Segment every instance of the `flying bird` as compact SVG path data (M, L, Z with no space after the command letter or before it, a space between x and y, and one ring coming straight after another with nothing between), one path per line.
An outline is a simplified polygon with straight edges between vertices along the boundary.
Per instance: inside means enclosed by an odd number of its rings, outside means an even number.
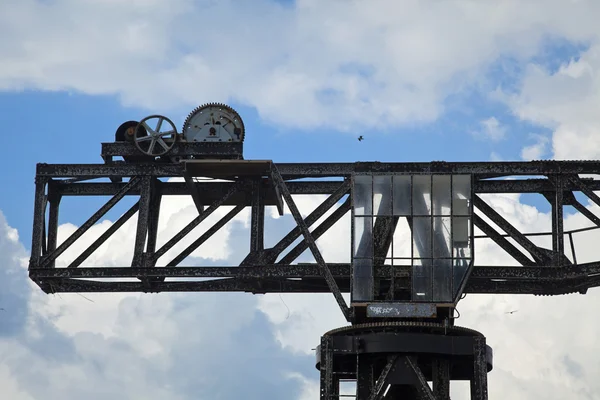
M515 310L507 312L504 314L512 314L518 312L518 310Z
M358 141L363 141L364 139L362 135L358 137Z

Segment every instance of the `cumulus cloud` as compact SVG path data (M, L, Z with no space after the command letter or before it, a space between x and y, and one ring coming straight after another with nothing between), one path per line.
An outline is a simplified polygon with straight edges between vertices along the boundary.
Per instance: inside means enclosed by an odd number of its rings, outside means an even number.
M520 399L543 398L547 399L582 398L592 398L600 389L595 378L598 368L594 355L596 349L600 349L600 342L594 337L589 316L593 314L594 305L600 295L599 289L590 289L587 295L574 294L554 297L542 297L527 295L492 295L470 294L458 306L461 316L457 321L457 325L473 328L486 335L488 343L494 349L494 369L488 377L490 398L509 398ZM342 320L332 321L340 315L332 299L309 296L301 300L299 295L285 295L286 302L291 310L299 308L307 314L301 324L301 313L295 318L286 319L286 311L283 305L279 306L276 297L260 308L269 315L279 333L278 339L282 345L300 351L308 352L309 344L315 342L306 340L305 334L316 337ZM532 206L522 204L519 195L485 195L485 200L498 212L522 232L549 232L551 228L550 214L541 212ZM475 244L477 265L519 265L513 259L490 240L478 239ZM573 235L578 262L598 261L598 256L592 244L600 239L600 229L586 233ZM583 216L576 214L565 217L566 230L592 225ZM465 398L469 390L468 384L457 382L452 385L452 397ZM531 239L538 245L551 249L550 236ZM313 378L311 390L308 382L304 393L315 393L319 382ZM600 210L596 205L587 205L591 211L598 214ZM309 325L313 330L311 334L303 325ZM571 252L567 251L567 256L572 258ZM517 309L515 314L506 313ZM575 336L578 343L572 344ZM482 233L477 229L475 235Z
M550 139L546 136L537 134L533 134L529 136L534 140L534 144L529 145L524 147L521 152L521 158L526 161L537 160L541 159L545 155L547 151L547 147Z
M54 1L8 0L0 4L0 36L11 40L0 41L0 91L42 90L116 96L126 105L173 113L207 101L238 102L255 108L264 120L281 126L310 129L325 127L341 130L396 127L403 124L434 120L442 113L448 94L493 88L497 83L485 78L494 62L502 59L531 60L553 37L588 46L581 55L555 70L534 62L525 69L519 85L503 98L518 118L551 130L554 158L599 158L598 120L600 52L597 1L542 0L493 2L385 1L360 2L300 0L287 6L270 0L247 2L173 0L97 1L58 0ZM10 399L123 397L151 399L228 398L289 398L292 392L304 399L316 398L317 377L311 350L322 333L345 323L331 295L228 295L224 294L96 295L44 295L26 279L26 252L16 233L0 216L0 323L0 386ZM490 376L490 398L592 398L598 391L598 363L592 356L600 349L593 318L598 288L585 295L551 297L470 295L460 303L461 324L483 331L495 351L495 370ZM189 263L235 263L247 250L236 240L248 232L247 211L189 257ZM524 204L515 196L491 196L492 205L523 231L550 230L550 216ZM124 266L130 261L135 217L87 261L92 265ZM195 216L195 209L190 199L181 197L164 203L159 228L159 246ZM318 241L327 261L343 261L349 255L349 222L347 218ZM476 257L481 264L503 265L515 263L488 241L480 241ZM109 219L94 227L56 263L63 267L112 223ZM586 237L577 235L576 249L579 262L597 260L593 244L600 238L595 231ZM163 262L170 259L227 211L220 210L162 258ZM268 214L268 243L292 225L290 214L280 219ZM489 138L502 138L503 125L493 116L481 125ZM523 159L538 158L546 153L546 144L541 140L522 150ZM566 228L590 224L579 216L567 216ZM62 224L58 233L62 241L77 228L73 224ZM300 209L305 216L319 199L302 200ZM548 245L548 238L539 238L536 243Z
M506 132L506 127L502 125L498 119L494 117L491 117L484 120L480 121L480 125L481 129L473 133L475 136L495 142L497 142L505 138Z
M0 254L3 267L0 271L2 311L0 315L0 381L14 400L26 400L43 397L73 399L84 397L94 399L119 398L145 399L238 398L289 398L289 393L300 393L302 382L289 377L290 372L307 376L314 372L314 358L304 355L292 355L278 344L266 318L257 308L258 297L245 294L172 294L168 295L114 294L89 294L84 297L76 294L45 295L26 278L26 254L15 233L0 213ZM110 252L132 244L117 240L107 244ZM118 265L130 261L125 251L116 251L122 255ZM85 243L77 246L80 252ZM109 263L113 258L104 256Z
M598 372L597 363L592 360L594 352L599 348L600 343L587 332L590 328L588 313L593 312L593 305L599 297L598 289L592 289L588 295L575 294L555 297L469 295L460 304L461 317L456 324L477 328L486 335L488 343L494 350L494 369L488 377L490 398L508 398L521 399L538 398L553 399L576 398L593 398L600 389L594 377ZM513 314L506 313L513 310L519 310Z
M593 44L577 58L567 61L554 71L538 64L532 64L528 67L517 92L507 98L507 102L519 118L552 131L552 151L555 159L598 159L600 155L600 118L597 111L600 103L600 45Z
M292 398L306 388L307 379L315 377L313 348L319 343L320 333L345 323L331 295L318 295L306 302L307 296L282 295L274 297L219 293L146 295L138 294L67 294L45 295L26 278L26 254L15 229L8 226L0 213L0 253L10 261L0 281L8 286L0 291L7 313L2 328L6 329L7 339L0 343L1 366L5 366L11 373L0 372L0 377L15 394L15 400L38 398L42 393L63 398L122 396L124 392L131 398L236 398L242 395L251 398ZM186 260L186 265L236 265L245 255L249 241L247 213L241 213ZM87 260L85 265L123 266L130 263L136 222L133 218ZM197 212L188 196L173 196L163 199L159 224L159 246L196 216ZM349 256L349 219L345 219L318 240L326 260ZM64 267L113 223L109 218L94 226L67 251L57 259L57 267ZM293 225L293 220L286 206L286 216L271 219L272 210L267 211L268 245L275 244ZM295 196L302 215L306 216L323 200L325 196ZM179 250L200 235L228 210L219 210L170 253ZM77 228L71 222L59 225L59 245ZM281 318L279 308L283 304L289 311L289 317ZM312 261L306 251L299 260ZM40 384L33 384L36 376L44 379ZM330 210L314 226L331 214ZM347 235L344 246L338 242ZM57 365L50 366L47 357ZM104 389L92 392L98 385Z
M9 0L0 4L0 36L12 38L1 43L0 90L23 90L30 89L74 91L95 95L117 95L123 103L167 113L210 101L233 101L255 107L264 120L283 126L311 129L321 127L344 129L384 128L434 119L443 112L445 99L449 94L490 86L482 78L494 63L503 58L527 60L539 53L550 36L578 42L596 40L598 32L596 20L599 4L593 1L552 1L498 2L385 0L361 2L299 0L289 5L270 0L248 2L175 0L167 3L159 1L117 2L58 0L52 2Z
M23 247L19 244L16 232L4 222L1 226L0 244L12 261L3 273L17 277L23 289L4 297L6 302L24 310L20 329L0 340L1 367L0 376L18 400L39 397L42 392L67 399L82 396L100 399L125 393L132 398L214 398L215 392L223 399L238 397L242 392L248 398L287 397L293 392L302 400L313 396L319 383L312 350L317 345L321 333L346 324L331 295L323 295L173 294L146 295L116 294L86 295L91 301L75 294L44 295L26 280ZM460 324L482 331L495 351L495 370L489 375L490 397L522 399L541 396L550 399L563 399L574 393L591 396L600 390L593 378L598 372L592 350L600 346L589 323L598 289L592 289L588 295L571 295L554 298L470 295L459 304ZM490 196L485 199L518 228L524 231L548 231L551 225L550 216L521 203L518 195ZM344 219L318 241L327 261L346 261L349 257L349 219ZM241 257L240 242L229 240L246 236L248 226L241 220L208 249L220 263L228 264ZM476 246L476 258L479 265L514 265L514 261L489 241L483 241ZM118 239L108 243L106 253L95 261L123 265L131 259L123 248L132 244ZM192 219L196 212L178 198L164 201L164 218L169 222L176 216L185 221ZM274 219L267 213L273 243L293 225L290 214ZM600 239L595 231L591 237L577 238L577 258L588 262L597 257L589 243ZM304 216L316 206L317 199L298 195L297 200ZM588 225L580 215L566 217L566 229ZM189 263L202 264L211 261L200 253L190 258ZM106 221L98 225L95 235L99 235L110 222ZM455 384L453 391L458 395L469 388ZM103 390L91 393L91 383ZM548 239L541 238L539 244L548 246ZM227 247L226 251L211 248L216 246ZM121 254L116 261L109 254ZM516 366L515 353L521 356ZM570 340L577 334L577 344ZM516 309L516 314L505 314ZM311 258L304 254L302 260Z
M7 336L18 335L27 323L27 304L29 300L29 288L27 280L23 273L23 268L26 264L26 252L23 246L20 242L18 232L13 228L8 225L4 216L0 211L0 239L0 253L3 277L0 281L0 319L0 338Z
M274 326L274 334L277 340L289 352L301 354L314 354L311 350L319 343L322 332L347 324L331 294L267 294L255 298L258 309L266 313L268 319ZM208 241L192 253L181 265L235 265L243 259L249 250L249 210L246 209L221 229ZM124 266L130 264L133 253L133 242L137 221L135 217L124 225L108 240L89 257L85 264L89 266ZM116 316L112 310L99 310L93 314L88 313L89 305L80 300L76 305L69 305L69 312L53 309L48 312L58 313L56 317L61 326L70 332L76 331L83 324L95 332L113 336L112 328ZM190 196L169 196L162 200L157 242L159 247L180 230L198 214ZM350 250L350 219L348 214L316 241L327 262L349 262ZM265 234L265 247L273 246L295 225L286 204L284 208L285 215L281 218L274 207L266 209ZM73 260L113 223L107 219L95 225L57 259L57 266L66 266ZM173 258L229 211L230 207L221 207L160 259L158 265L164 265ZM324 201L326 196L301 196L293 196L304 218ZM68 223L59 226L59 244L78 228ZM115 308L128 296L110 295L102 302ZM296 262L314 262L311 252L307 249ZM313 224L313 228L317 226L334 211L334 207ZM290 247L290 249L303 239L299 237Z

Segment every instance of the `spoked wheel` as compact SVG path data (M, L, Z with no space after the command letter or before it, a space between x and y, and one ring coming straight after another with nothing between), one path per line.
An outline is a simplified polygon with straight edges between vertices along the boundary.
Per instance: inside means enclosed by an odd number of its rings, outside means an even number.
M171 120L164 116L158 115L151 115L141 120L135 130L135 135L134 142L136 147L143 153L149 156L156 157L167 154L173 147L177 138L177 129ZM144 132L148 136L143 136Z

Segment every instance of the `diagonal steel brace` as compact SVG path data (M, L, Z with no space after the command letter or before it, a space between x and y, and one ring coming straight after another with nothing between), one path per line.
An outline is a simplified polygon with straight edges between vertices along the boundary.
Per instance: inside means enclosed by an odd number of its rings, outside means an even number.
M575 188L583 193L591 200L597 205L600 206L600 197L585 185L577 175L573 176L571 176L566 179L572 183Z
M66 268L75 268L82 264L85 260L107 240L138 211L139 205L139 200L125 213L116 221L101 235L82 253Z
M339 207L335 211L313 230L312 234L315 240L316 240L344 216L351 208L351 202L349 198ZM279 265L289 265L307 249L308 247L306 240L299 243L277 263Z
M302 217L284 181L275 164L271 163L271 176L275 185L280 191L303 235L317 263L322 270L323 275L341 310L348 322L351 319L350 310L344 299L338 286L333 276L320 252L312 235L305 221Z
M600 198L590 189L584 184L578 176L572 176L567 179L567 183L571 183L572 186L583 193L595 203L600 206ZM569 200L569 204L586 217L592 222L598 226L600 226L600 218L582 204L572 195Z
M394 355L389 357L388 361L379 376L370 396L369 395L369 400L382 400L385 392L385 388L387 387L390 373L395 366L398 359L398 355Z
M350 181L346 180L322 203L306 217L305 221L307 226L311 226L337 203L343 196L347 194L350 188ZM274 262L277 257L298 238L301 234L300 228L298 226L293 229L282 239L274 246L270 249L266 250L269 252L269 261Z
M293 243L301 234L300 228L296 226L273 247L256 251L251 251L242 262L240 265L270 264L275 262L281 253ZM345 180L327 199L313 210L305 219L306 224L310 227L335 205L339 200L347 194L350 188L350 181ZM293 248L278 264L290 264L307 248L305 240ZM341 216L340 214L339 217L332 223L330 216L317 228L313 230L313 235L315 240L331 226L326 224L329 223L334 224ZM256 232L258 229L252 226L252 233ZM339 215L339 208L332 215ZM317 235L319 228L323 231ZM298 252L302 246L302 251Z
M578 211L582 214L597 226L600 226L600 218L582 204L577 200L576 199L572 199L571 201L571 205Z
M238 205L231 210L203 234L166 265L168 267L172 267L176 266L187 257L191 254L201 245L209 239L219 230L244 209L246 205Z
M415 386L420 397L424 400L437 400L432 390L429 385L427 380L413 357L409 356L406 356L404 361L407 366L412 370L416 377L418 382Z
M56 249L43 258L42 263L42 268L46 267L55 260L90 228L115 205L127 194L129 190L136 187L140 181L139 177L133 177L126 186L125 186L106 203L83 224L68 238Z
M520 245L527 250L538 263L549 263L551 260L541 249L520 232L497 212L488 204L478 196L474 194L473 199L473 203L482 213L488 217Z
M475 226L476 226L485 234L516 260L524 266L533 266L536 264L533 262L515 246L499 233L490 225L478 215L474 214L473 217Z
M243 187L243 183L238 183L231 187L223 197L215 201L203 212L195 218L176 234L159 249L154 254L154 259L157 260L168 251L203 221L207 218L232 196L235 193Z

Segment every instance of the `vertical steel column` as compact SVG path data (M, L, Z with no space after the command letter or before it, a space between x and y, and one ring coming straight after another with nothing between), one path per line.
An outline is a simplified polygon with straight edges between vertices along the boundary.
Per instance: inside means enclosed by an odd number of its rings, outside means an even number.
M144 248L148 232L148 225L151 205L152 195L153 177L148 175L142 177L139 188L140 188L140 195L137 226L134 249L134 254L132 262L132 266L137 267L146 267L144 252Z
M320 351L321 356L320 369L320 400L331 400L335 392L333 376L333 338L329 336L321 336Z
M57 240L59 217L59 209L61 198L61 196L52 193L51 189L52 181L49 184L49 192L48 201L50 206L49 209L49 216L47 229L48 233L47 240L47 249L48 253L53 252L57 247ZM51 268L55 268L55 260L53 260L48 267Z
M47 200L45 195L48 179L36 176L35 183L34 213L32 235L32 249L29 268L39 268L41 259L41 252L44 233L45 209L46 202Z
M150 267L154 267L157 261L154 256L156 249L157 237L160 212L160 207L162 198L162 194L160 191L160 182L157 178L152 178L151 185L151 200L149 205L148 236L145 259L144 263Z
M375 382L375 374L373 366L369 355L365 354L357 354L356 397L357 400L368 400L373 390Z
M340 399L340 378L337 376L333 375L332 377L333 381L333 386L332 398L336 399Z
M433 361L433 390L436 400L450 400L450 363L448 359L437 359Z
M486 341L484 337L474 337L473 354L474 354L473 375L471 382L471 400L488 400L487 381L487 372L486 349Z
M251 237L250 252L258 252L264 250L264 214L265 210L264 201L264 194L262 189L261 180L254 180L252 186L252 197L251 220Z
M555 195L551 204L552 206L552 225L553 247L553 266L561 266L563 260L564 250L564 234L563 223L564 185L562 176L558 175L553 178L556 190Z

